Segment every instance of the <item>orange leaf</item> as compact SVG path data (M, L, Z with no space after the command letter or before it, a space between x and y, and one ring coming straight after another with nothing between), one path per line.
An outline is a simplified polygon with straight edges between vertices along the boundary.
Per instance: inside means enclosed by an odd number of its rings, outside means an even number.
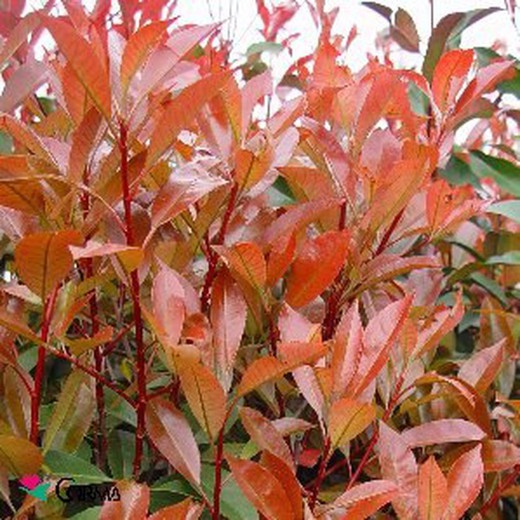
M292 461L292 455L282 436L278 431L271 421L266 418L259 412L250 408L242 407L239 412L240 417L243 426L250 436L253 441L259 449L268 451L288 464Z
M303 504L301 487L293 471L289 466L289 461L284 460L274 455L271 452L267 451L262 454L260 462L262 466L266 468L282 485L290 501L295 520L303 520Z
M369 517L390 501L397 494L397 487L393 482L385 480L374 480L356 486L339 496L331 505L335 508L346 508L347 512L346 516L342 517L354 520L363 520ZM326 506L327 509L331 506Z
M170 402L164 399L157 398L147 402L146 413L146 430L149 438L158 450L176 470L192 483L200 484L200 454L195 439L188 423L180 411Z
M39 232L25 236L17 245L15 251L15 260L18 272L23 282L44 301L52 291L68 274L73 266L73 258L67 246L78 245L83 241L79 232L74 230L66 230L55 232Z
M35 474L40 468L43 462L43 457L38 447L26 439L10 435L0 434L0 467L10 473L19 476Z
M420 520L435 520L440 519L445 508L448 491L447 482L434 457L430 456L428 460L419 468L419 483L418 494L419 512Z
M135 482L127 481L120 481L116 483L120 496L120 500L107 500L104 503L99 514L99 520L145 520L147 516L150 499L150 488L145 484L139 484Z
M129 85L132 78L142 65L150 53L160 41L167 29L168 23L163 21L151 23L139 29L138 31L131 35L127 43L122 57L120 74L122 91L125 93Z
M193 507L192 500L188 498L181 502L180 503L162 508L155 512L153 515L149 516L147 520L186 520L190 518L189 515Z
M343 398L333 403L330 408L329 412L328 425L329 433L333 447L340 447L344 446L351 440L364 431L375 419L375 408L372 404L366 403L361 403L348 398Z
M306 242L302 250L293 263L292 269L287 281L287 291L286 302L293 307L300 307L309 303L322 293L334 280L344 264L348 253L348 233L344 231L329 231Z
M266 469L259 464L251 461L238 459L227 455L227 460L236 482L246 497L266 518L280 520L294 520L295 516L291 509L286 506L291 503L282 484Z
M446 112L454 103L458 92L464 83L473 62L474 54L474 50L461 50L457 49L445 53L438 62L435 68L432 83L432 92L435 103L441 112Z
M188 363L180 361L177 365L178 373L185 396L192 412L210 439L213 440L217 437L223 424L226 413L226 398L222 387L212 372L206 367L198 363Z
M269 254L267 265L267 284L271 286L275 285L278 280L283 276L293 259L296 247L296 238L294 232L284 237L281 237L275 241Z
M110 121L111 112L111 93L108 72L94 52L92 51L91 44L81 37L75 29L67 23L47 16L46 21L46 25L61 51L65 56L83 86L86 90L101 113Z
M459 457L450 470L448 474L447 481L449 496L448 501L444 501L445 510L441 520L459 520L473 503L478 496L483 485L483 464L481 456L481 447L477 446Z
M211 100L227 82L230 76L230 72L221 72L203 78L186 88L168 104L156 125L152 135L149 149L146 160L146 170L154 165L161 156L173 143L180 131L191 125L198 113L202 110L203 106Z

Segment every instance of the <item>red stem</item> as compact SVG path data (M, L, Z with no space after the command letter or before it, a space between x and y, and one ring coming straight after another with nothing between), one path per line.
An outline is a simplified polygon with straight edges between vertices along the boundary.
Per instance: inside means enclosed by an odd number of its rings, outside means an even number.
M217 275L218 257L216 253L211 248L208 239L207 247L209 258L209 264L201 296L201 304L202 312L207 311L211 287ZM230 221L233 210L235 206L238 193L238 186L235 182L231 190L229 201L222 221L221 227L216 237L215 244L221 245L224 241L226 231Z
M137 379L138 395L136 404L137 422L136 432L135 455L133 463L133 474L136 481L140 473L145 432L145 411L147 398L146 385L146 369L145 350L143 332L143 324L140 300L140 286L138 273L137 269L130 273L131 291L135 329L136 351ZM135 245L133 222L131 209L132 199L129 186L127 129L123 121L120 121L120 140L119 144L121 155L121 177L125 218L127 244L131 246Z
M314 510L320 488L323 481L326 475L326 469L329 459L331 448L331 440L329 436L326 437L325 443L317 477L309 499L309 506L311 510Z
M403 208L394 218L389 227L385 233L376 251L374 256L377 256L382 253L385 249L392 235L401 219L404 212Z
M214 488L213 505L212 520L220 520L220 500L222 485L222 469L223 455L224 437L224 433L225 423L224 423L219 433L219 434L215 459L215 481Z
M38 356L35 375L33 392L31 398L31 420L30 439L34 444L38 444L39 422L39 409L42 395L42 387L44 375L46 350L44 346L38 347ZM41 340L47 344L52 313L58 290L57 286L44 303L43 318L41 333Z

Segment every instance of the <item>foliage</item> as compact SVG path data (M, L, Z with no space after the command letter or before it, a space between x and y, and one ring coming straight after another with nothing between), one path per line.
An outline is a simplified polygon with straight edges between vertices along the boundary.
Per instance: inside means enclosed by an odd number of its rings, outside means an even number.
M408 12L365 2L387 20L390 28L379 41L381 57L369 56L365 68L356 72L339 63L355 35L333 34L336 10L327 11L323 1L272 5L256 0L264 38L234 62L221 25L185 26L175 17L175 1L125 2L98 1L90 12L74 1L64 2L65 11L58 15L51 0L41 10L24 14L24 1L2 3L0 60L5 87L0 100L0 218L3 276L0 315L0 493L16 518L188 519L207 518L290 520L356 518L444 519L516 517L520 469L520 422L516 365L518 356L520 173L514 142L518 138L519 112L507 103L518 96L519 62L495 49L459 49L461 31L497 9L453 13L438 22L427 45L422 73L395 66L395 47L417 54L422 43ZM116 481L121 499L95 507L60 502L51 484L46 503L18 491L17 478L37 473L52 482L65 475L81 483ZM285 28L298 9L309 8L321 34L315 53L293 63L276 87L263 55L288 52L294 39ZM57 46L36 60L36 43L46 29Z

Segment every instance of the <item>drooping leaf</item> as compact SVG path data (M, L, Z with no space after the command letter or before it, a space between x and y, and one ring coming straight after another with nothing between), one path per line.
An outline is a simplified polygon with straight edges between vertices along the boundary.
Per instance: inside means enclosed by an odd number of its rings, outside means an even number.
M425 463L420 466L419 473L418 494L419 512L420 520L434 520L441 518L445 508L448 491L447 481L439 467L434 457L430 456Z
M147 402L146 415L146 430L151 441L172 466L191 482L200 484L200 454L192 432L186 420L180 411L170 402L160 397Z
M368 403L363 403L355 401L349 398L343 398L334 402L330 408L329 412L328 425L331 442L333 447L341 447L347 444L351 440L364 431L375 419L375 410L374 406Z
M67 275L73 267L73 258L67 246L74 245L80 245L82 238L79 232L74 230L67 230L55 232L39 232L25 236L17 245L15 251L15 259L19 275L23 282L36 294L44 300L52 291Z
M213 328L213 355L215 362L215 370L227 391L231 384L233 368L246 322L247 309L245 301L237 284L225 270L221 270L213 283L210 314L211 321Z
M265 517L280 520L292 520L295 518L291 508L286 507L290 502L285 490L281 483L266 469L259 464L255 462L235 458L228 455L227 460L237 484L248 499Z

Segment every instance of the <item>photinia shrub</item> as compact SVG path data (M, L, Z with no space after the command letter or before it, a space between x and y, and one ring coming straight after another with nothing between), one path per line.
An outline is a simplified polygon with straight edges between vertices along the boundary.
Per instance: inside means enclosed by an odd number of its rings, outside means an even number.
M517 518L520 468L520 414L516 368L520 330L520 171L515 144L519 131L519 62L499 48L459 49L461 32L497 8L451 13L433 25L429 41L422 43L407 11L365 2L388 21L388 29L378 39L378 50L359 71L345 66L343 57L357 32L335 33L336 10L317 2L256 3L263 41L251 47L245 57L234 57L234 41L220 23L184 26L173 1L97 1L91 10L72 0L57 8L52 0L31 12L22 1L3 2L0 9L0 59L4 88L0 100L0 217L2 268L0 303L0 495L3 518L305 520L388 518L431 520ZM309 9L320 35L315 52L296 61L275 82L265 54L290 50L296 38L288 29L299 9ZM425 49L421 70L399 68L397 49L419 56L420 43ZM37 43L42 33L53 40L43 51ZM506 2L514 22L514 2Z

